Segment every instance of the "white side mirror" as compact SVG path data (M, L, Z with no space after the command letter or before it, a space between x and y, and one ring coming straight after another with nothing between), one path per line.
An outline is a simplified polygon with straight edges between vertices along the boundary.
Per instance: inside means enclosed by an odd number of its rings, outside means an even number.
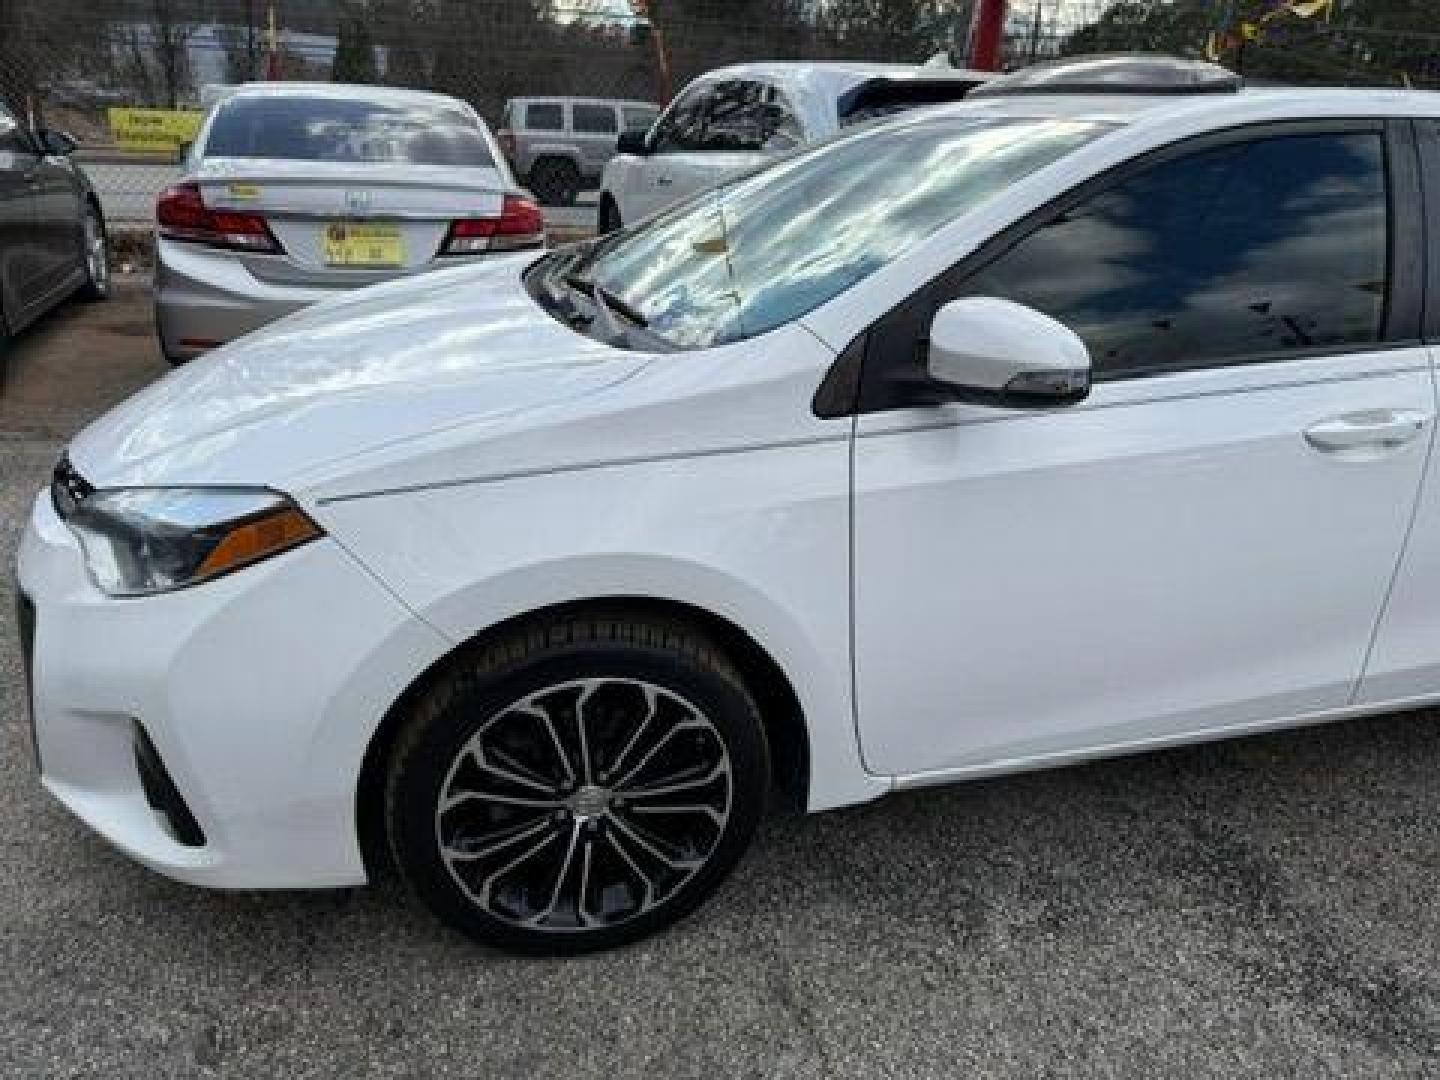
M1085 343L1065 325L1029 307L995 297L967 297L948 302L936 313L931 326L927 367L930 377L960 401L1014 408L1042 408L1073 404L1087 396L1090 386L1091 361Z

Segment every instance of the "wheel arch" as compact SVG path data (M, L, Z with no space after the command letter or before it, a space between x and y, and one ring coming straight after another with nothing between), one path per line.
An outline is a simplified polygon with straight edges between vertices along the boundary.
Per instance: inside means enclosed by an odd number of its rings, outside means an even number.
M359 844L367 874L372 880L389 865L384 816L384 786L396 738L413 702L477 647L526 623L553 621L582 614L593 616L598 612L624 617L681 620L714 640L740 674L760 710L781 805L787 809L804 810L810 788L810 731L793 681L773 656L739 625L721 615L688 602L646 595L613 595L560 602L509 617L481 631L452 648L419 674L391 705L372 734L364 754L355 793L355 815Z

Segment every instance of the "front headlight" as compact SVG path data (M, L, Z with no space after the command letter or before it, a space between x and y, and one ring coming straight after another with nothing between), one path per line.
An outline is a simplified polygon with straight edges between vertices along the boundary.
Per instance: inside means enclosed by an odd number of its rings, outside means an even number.
M133 597L168 591L203 582L290 549L322 535L320 528L285 495L263 488L222 487L93 489L62 461L51 490L57 512L80 541L94 583L110 596Z

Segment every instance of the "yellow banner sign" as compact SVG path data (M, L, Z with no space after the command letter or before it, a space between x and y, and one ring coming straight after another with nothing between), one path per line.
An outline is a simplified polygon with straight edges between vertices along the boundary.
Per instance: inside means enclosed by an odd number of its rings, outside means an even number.
M173 151L196 138L204 113L188 110L168 110L112 107L108 111L109 124L114 142L121 148L134 150Z

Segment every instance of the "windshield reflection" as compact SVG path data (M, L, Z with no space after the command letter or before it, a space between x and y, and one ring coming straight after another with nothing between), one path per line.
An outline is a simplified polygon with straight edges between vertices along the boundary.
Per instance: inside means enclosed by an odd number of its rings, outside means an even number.
M859 129L740 178L594 246L573 268L613 293L646 319L649 331L678 348L701 348L753 336L793 321L856 284L930 234L1025 175L1051 163L1109 129L1098 123L1049 119L916 115Z

